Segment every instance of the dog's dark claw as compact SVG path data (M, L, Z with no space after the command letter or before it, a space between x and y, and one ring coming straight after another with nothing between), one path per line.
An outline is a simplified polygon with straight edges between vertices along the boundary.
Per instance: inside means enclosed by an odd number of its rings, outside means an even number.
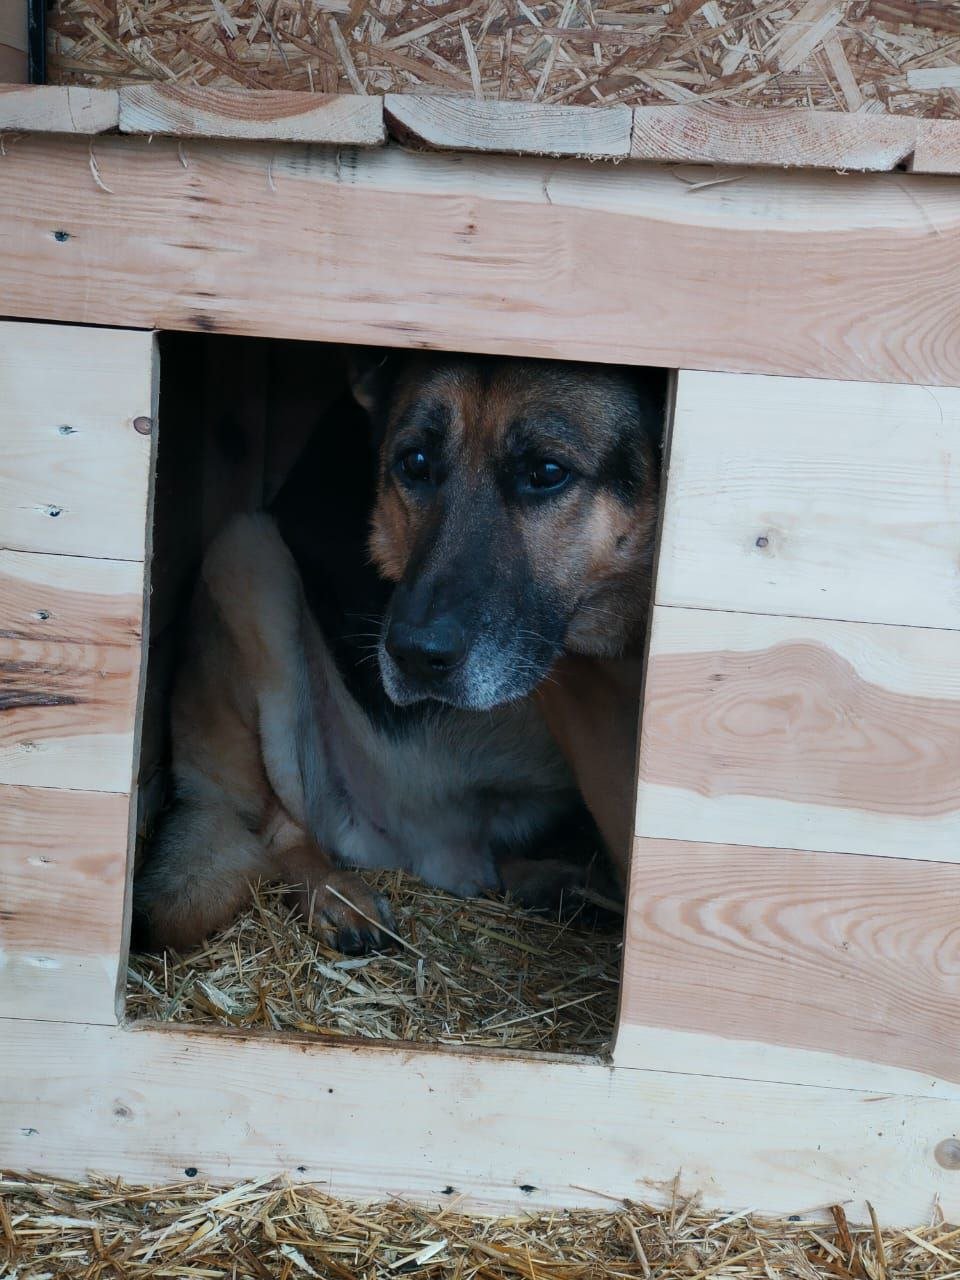
M347 955L361 955L372 948L373 937L370 930L361 931L349 925L344 925L337 930L336 939L337 949Z

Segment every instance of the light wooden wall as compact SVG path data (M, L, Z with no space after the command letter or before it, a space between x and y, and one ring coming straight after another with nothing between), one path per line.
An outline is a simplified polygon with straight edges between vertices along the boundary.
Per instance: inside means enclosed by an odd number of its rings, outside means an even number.
M0 1016L116 1023L116 990L126 945L123 926L130 816L139 741L138 710L142 680L145 561L149 550L155 406L154 338L147 333L0 322L0 729L0 874L2 878Z
M683 372L679 375L641 745L638 826L625 949L622 1019L612 1064L119 1026L114 995L125 963L130 840L143 693L156 389L155 343L150 333L24 323L0 324L0 880L0 1165L80 1176L92 1169L163 1182L193 1166L215 1181L283 1173L325 1182L335 1194L440 1196L449 1184L473 1207L604 1204L612 1197L661 1198L674 1179L712 1204L790 1213L844 1200L852 1221L866 1220L868 1199L886 1222L919 1221L938 1197L948 1217L960 1213L960 1183L951 1141L960 1128L960 1074L953 1054L960 1021L958 795L960 650L949 550L960 542L955 486L960 392ZM258 481L231 478L228 507L278 483L298 438L271 453L249 403ZM192 484L202 499L212 455L201 439ZM182 567L157 594L157 612L175 595Z
M960 1024L960 497L960 390L689 373L679 376L643 713L637 820L617 1064L687 1071L692 1060L710 1074L960 1097L956 1039Z
M954 281L960 256L960 206L954 178L888 175L739 172L722 180L640 164L605 169L585 162L412 154L396 148L368 151L279 144L107 136L95 138L33 135L7 149L0 188L0 238L19 247L2 266L4 305L8 313L74 322L433 348L884 382L960 385Z

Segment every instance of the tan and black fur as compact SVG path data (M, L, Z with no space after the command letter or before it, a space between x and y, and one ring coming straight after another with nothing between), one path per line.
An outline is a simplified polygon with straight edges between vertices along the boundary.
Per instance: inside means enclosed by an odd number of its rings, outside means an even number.
M172 706L174 801L134 893L143 941L185 947L230 920L260 876L298 884L299 905L313 920L334 925L340 946L352 951L382 942L389 909L347 867L403 867L464 896L508 886L529 902L545 902L584 875L569 863L527 857L533 848L582 819L573 775L547 731L533 692L565 651L610 656L636 648L645 624L657 497L658 391L631 374L594 367L468 357L372 355L355 363L354 394L369 416L375 448L370 545L376 571L360 556L366 540L356 512L341 510L336 499L362 433L345 419L343 435L319 435L270 514L238 518L216 539L205 557Z

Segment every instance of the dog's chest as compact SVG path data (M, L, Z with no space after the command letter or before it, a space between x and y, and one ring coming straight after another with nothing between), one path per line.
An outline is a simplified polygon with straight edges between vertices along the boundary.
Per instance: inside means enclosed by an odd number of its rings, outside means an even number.
M326 800L314 808L322 825L321 838L345 861L360 866L404 868L441 887L468 894L497 886L492 851L497 844L517 844L530 838L572 804L575 793L568 771L534 708L527 703L490 713L463 713L443 708L431 709L401 726L379 727L341 684L320 711L325 725L322 780Z

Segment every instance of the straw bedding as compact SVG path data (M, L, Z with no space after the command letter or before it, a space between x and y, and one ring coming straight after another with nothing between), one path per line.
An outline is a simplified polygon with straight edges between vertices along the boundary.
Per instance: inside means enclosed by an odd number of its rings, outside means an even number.
M615 1021L623 922L611 915L580 905L571 919L547 918L490 898L462 901L398 872L368 874L367 878L389 897L398 923L398 945L388 953L361 958L346 958L286 909L280 888L260 888L251 907L231 927L188 956L133 956L129 971L127 1010L128 1017L448 1044L594 1054L604 1051Z
M806 107L843 111L879 111L929 117L960 117L960 5L932 0L623 0L608 5L596 0L256 0L56 0L50 12L49 73L53 82L112 86L125 81L181 81L205 85L355 93L420 92L573 104L661 104L702 100L739 106Z
M103 1179L84 1183L18 1178L10 1173L0 1180L0 1277L21 1280L144 1280L163 1277L247 1280L374 1280L398 1275L443 1280L703 1280L935 1280L960 1273L960 1232L935 1219L914 1231L853 1230L839 1207L828 1220L763 1221L746 1215L709 1216L693 1201L674 1199L666 1210L612 1202L609 1211L554 1213L492 1220L462 1217L454 1203L434 1212L403 1203L365 1207L334 1201L311 1187L253 1182L223 1192L192 1184L142 1189Z

